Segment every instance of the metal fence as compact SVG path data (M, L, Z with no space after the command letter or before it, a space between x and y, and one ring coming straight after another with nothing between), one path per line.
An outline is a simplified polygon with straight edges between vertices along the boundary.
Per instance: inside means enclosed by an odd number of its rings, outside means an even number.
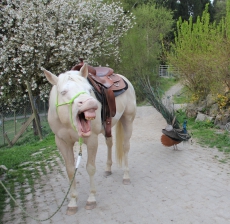
M28 102L23 108L19 108L15 110L13 110L9 112L4 112L0 113L0 147L8 144L8 143L4 136L4 133L7 133L8 138L11 140L13 139L15 135L19 132L22 126L28 119L32 114L33 113L30 102ZM38 112L41 124L41 126L45 123L47 123L48 99L46 102L44 102L40 100L36 100L36 108ZM31 123L23 134L24 136L27 132L31 132L33 128L33 122L31 122Z
M159 76L164 77L169 77L169 78L177 76L179 74L179 70L173 66L169 65L160 65L159 68Z

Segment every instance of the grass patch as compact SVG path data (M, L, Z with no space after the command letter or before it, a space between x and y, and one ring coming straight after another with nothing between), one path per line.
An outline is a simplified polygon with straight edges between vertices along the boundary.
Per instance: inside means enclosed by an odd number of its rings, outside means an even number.
M207 146L213 148L215 147L219 149L219 151L222 151L226 153L230 153L230 137L229 133L225 131L219 132L216 131L220 130L215 126L213 122L209 121L199 121L195 122L195 118L187 118L185 112L181 111L177 112L177 117L181 124L182 123L183 123L184 118L186 118L188 122L188 124L187 129L192 136L192 137L196 139L199 144L203 146Z
M1 165L5 165L8 169L18 169L20 164L21 164L28 161L33 161L35 157L31 157L32 154L38 152L38 150L42 148L46 148L48 150L44 150L42 154L36 156L36 159L43 159L47 156L46 151L50 151L49 147L53 148L57 148L56 147L53 134L48 135L45 139L40 141L36 136L32 140L30 137L30 142L27 141L26 143L18 145L16 145L11 148L6 147L2 147L0 150L0 163Z
M60 156L59 151L58 151L55 143L54 134L50 133L41 141L32 135L31 134L24 136L18 144L10 148L7 146L0 148L0 165L6 166L8 170L6 171L0 170L0 176L3 182L6 187L14 197L20 199L22 206L26 203L25 197L29 193L35 193L34 185L40 179L42 174L47 174L46 166L50 167L49 163L54 160L52 159ZM5 201L8 197L3 187L0 184L0 224L2 219L5 206ZM9 203L13 211L15 204L11 199ZM28 188L30 189L28 193Z
M173 102L176 104L180 104L189 103L191 101L188 91L186 87L183 87L179 94L173 96Z
M174 94L173 98L173 102L176 104L180 104L189 103L190 102L190 98L185 94L184 94L180 96L175 96Z

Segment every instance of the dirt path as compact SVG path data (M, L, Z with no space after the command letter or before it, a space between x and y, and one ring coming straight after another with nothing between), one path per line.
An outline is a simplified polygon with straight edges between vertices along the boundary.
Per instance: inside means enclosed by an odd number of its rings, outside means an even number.
M183 85L179 83L177 83L177 84L173 86L167 91L166 90L166 94L164 95L168 95L172 96L178 93L183 87Z
M172 147L166 148L160 143L161 129L165 127L166 123L162 116L155 109L150 106L138 107L136 117L134 123L134 128L131 143L131 149L129 155L129 162L131 181L131 185L122 185L122 170L116 164L114 158L113 170L113 174L106 178L103 175L106 159L106 148L104 142L104 138L100 135L99 142L99 146L97 158L97 171L95 177L95 181L97 189L97 206L94 210L90 211L84 209L89 190L89 182L87 173L85 169L86 161L86 149L83 150L83 158L76 177L78 185L79 196L78 203L79 208L77 214L70 216L65 215L67 204L67 200L56 215L49 220L42 223L61 224L167 224L202 224L230 224L230 166L219 161L224 154L215 149L207 148L203 148L198 145L191 145L182 143L178 145L179 151L174 151ZM35 194L29 193L26 198L25 206L28 212L32 215L42 219L46 218L54 212L60 204L68 188L68 182L63 164L58 160L59 167L53 165L53 172L47 168L49 175L44 177L36 186L35 190ZM23 218L22 212L18 208L12 212L8 204L5 209L4 224L25 224L41 223L35 221L30 218Z

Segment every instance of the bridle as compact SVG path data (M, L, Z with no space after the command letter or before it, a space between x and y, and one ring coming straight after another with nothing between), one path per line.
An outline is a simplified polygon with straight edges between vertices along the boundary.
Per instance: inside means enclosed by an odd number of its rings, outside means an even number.
M56 107L56 111L58 115L58 107L65 105L69 105L70 117L70 121L72 126L77 133L77 130L73 123L72 110L72 105L75 99L81 95L82 94L87 94L87 92L83 91L81 92L80 92L77 94L68 102L60 104L58 104L58 94L57 92Z

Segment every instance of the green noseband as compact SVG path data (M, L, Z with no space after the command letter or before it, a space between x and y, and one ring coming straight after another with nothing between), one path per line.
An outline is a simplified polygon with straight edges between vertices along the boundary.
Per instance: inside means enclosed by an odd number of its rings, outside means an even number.
M77 94L68 102L60 104L58 104L58 94L57 94L56 109L57 113L58 115L58 111L57 111L58 107L65 105L69 105L70 114L70 118L71 124L75 131L77 132L77 130L73 123L72 110L72 105L75 99L81 95L82 94L87 94L87 92L83 91L81 92L80 92Z
M68 102L60 104L58 104L58 95L57 93L57 97L56 108L60 107L58 106L67 105L72 105L74 100L79 96L82 94L87 94L87 93L83 91L81 92L80 92L77 94Z

